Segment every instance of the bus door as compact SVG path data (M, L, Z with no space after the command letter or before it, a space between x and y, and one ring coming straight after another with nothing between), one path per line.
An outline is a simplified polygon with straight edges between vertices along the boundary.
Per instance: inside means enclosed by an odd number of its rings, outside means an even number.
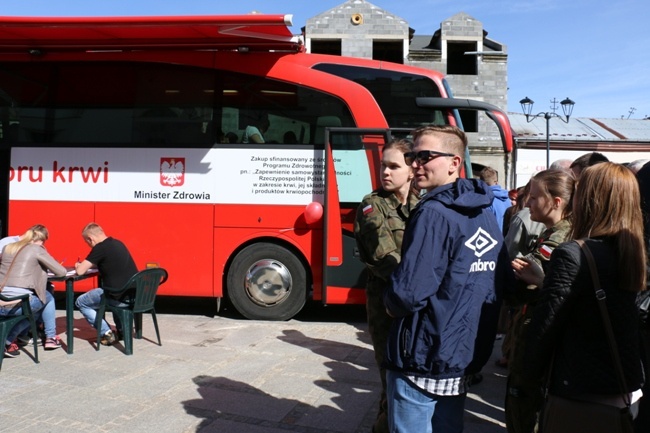
M359 128L326 128L325 133L326 152L325 165L325 185L323 243L324 260L321 299L324 304L362 303L365 295L364 289L367 277L365 267L359 256L354 235L354 222L357 208L365 195L379 187L380 151L383 145L394 137L405 137L413 130L396 128L385 129ZM494 122L499 130L505 154L512 152L513 138L512 130L506 114L496 106L479 101L451 98L417 97L416 105L424 108L455 110L460 109L482 111ZM468 151L465 157L466 163L464 176L471 174L471 164ZM318 300L319 292L314 290L314 299Z
M410 129L341 128L326 128L325 132L326 154L323 241L324 261L323 265L322 302L326 304L360 304L365 300L366 272L365 265L360 259L354 235L354 223L357 209L364 196L379 187L380 153L382 146L393 138L406 136Z

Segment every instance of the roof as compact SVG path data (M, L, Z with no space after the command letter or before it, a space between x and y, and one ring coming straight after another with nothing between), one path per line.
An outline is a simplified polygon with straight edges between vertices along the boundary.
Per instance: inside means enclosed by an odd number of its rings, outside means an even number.
M349 13L373 13L378 14L381 16L389 16L393 19L406 22L404 19L387 10L380 7L366 0L346 0L346 1L327 10L313 17L308 19L308 23L313 20L316 20L342 13L348 14Z
M429 46L432 40L432 35L414 35L410 41L409 50L411 51L415 51L427 49L428 51L433 49Z
M302 49L298 38L293 35L287 26L291 25L292 15L249 14L244 15L188 16L149 17L0 17L0 51L7 52L50 49L65 50L156 49L165 49L177 47L189 47L197 49L235 49L242 46L257 50L285 50L298 51Z
M588 118L575 117L566 123L559 119L550 118L549 123L549 136L552 141L619 142L650 142L650 120L634 119ZM512 128L518 140L546 140L546 120L542 117L533 118L529 124L526 120L525 115L518 113L508 113Z

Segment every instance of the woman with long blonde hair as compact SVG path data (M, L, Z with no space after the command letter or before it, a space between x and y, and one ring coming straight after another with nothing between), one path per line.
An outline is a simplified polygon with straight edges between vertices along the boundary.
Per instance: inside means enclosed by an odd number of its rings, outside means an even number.
M49 350L61 347L61 343L56 331L54 298L47 290L47 271L50 270L55 276L62 276L66 275L66 269L60 264L48 253L43 245L49 236L47 228L41 225L36 225L27 230L18 241L7 245L3 248L0 265L0 289L4 295L9 297L30 294L30 307L38 317L42 317L45 335L44 348ZM18 336L29 328L29 322L25 320L16 325L9 334L5 343L5 356L14 357L20 353L15 341ZM0 314L9 316L21 314L21 305L16 302L0 302Z
M573 201L573 223L570 238L583 240L595 259L598 280L605 296L606 308L614 335L625 384L618 380L604 321L599 309L588 260L577 242L565 242L555 249L526 333L525 361L527 366L526 374L532 380L540 380L548 371L548 393L551 399L579 400L590 403L625 408L630 402L633 414L641 394L640 389L644 380L641 361L638 312L635 301L638 292L646 288L646 254L644 246L643 225L638 184L634 174L624 166L609 162L603 162L587 168L582 172ZM603 431L615 431L613 427L601 426Z

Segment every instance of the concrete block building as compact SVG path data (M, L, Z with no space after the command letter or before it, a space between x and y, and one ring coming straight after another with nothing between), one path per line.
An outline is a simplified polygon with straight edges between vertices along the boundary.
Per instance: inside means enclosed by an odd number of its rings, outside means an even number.
M493 104L505 111L507 107L507 46L489 38L481 22L463 12L443 20L433 34L416 35L416 31L409 27L407 20L364 0L349 0L307 20L303 33L307 52L367 58L405 64L438 71L445 74L455 97L479 100ZM492 121L483 114L469 111L461 112L462 121L470 141L472 161L475 173L487 164L498 171L500 183L504 186L510 173L511 159L503 153L499 134Z

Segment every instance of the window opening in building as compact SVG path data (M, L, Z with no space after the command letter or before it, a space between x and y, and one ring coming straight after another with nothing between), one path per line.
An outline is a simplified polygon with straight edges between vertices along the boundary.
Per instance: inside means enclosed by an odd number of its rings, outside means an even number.
M468 52L477 52L477 46L476 42L453 42L447 41L447 74L466 75L478 75L477 56L476 54L464 54Z
M342 54L342 44L341 39L311 39L311 53L322 54L336 55L341 56Z
M373 52L372 57L374 60L387 61L402 64L404 59L403 48L403 41L387 41L373 40Z

